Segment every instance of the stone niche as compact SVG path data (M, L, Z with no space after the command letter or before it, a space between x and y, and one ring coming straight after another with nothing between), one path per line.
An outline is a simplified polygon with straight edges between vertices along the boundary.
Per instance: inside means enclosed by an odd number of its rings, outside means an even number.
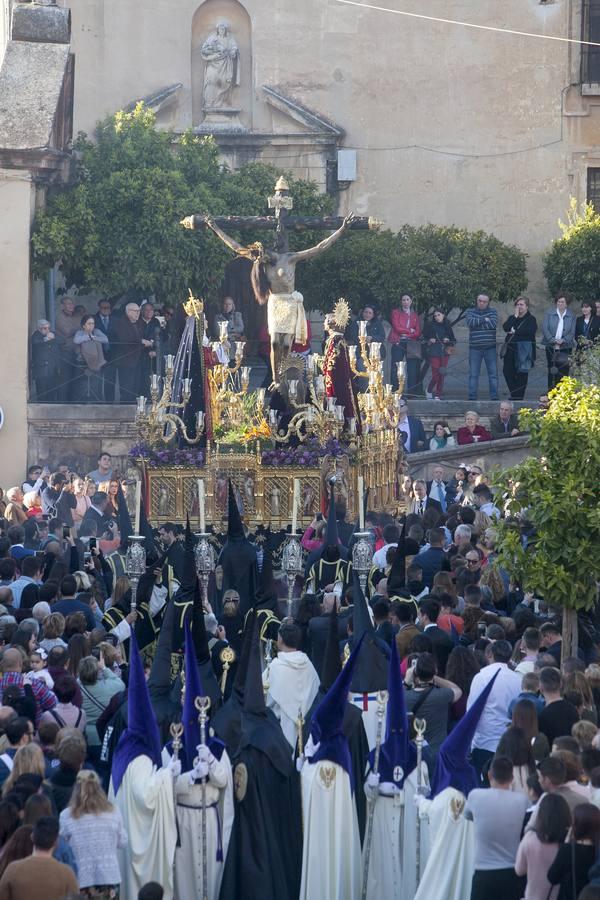
M199 133L241 133L252 130L253 71L252 64L252 28L250 16L238 0L206 0L195 12L192 22L191 62L193 127ZM230 60L224 59L229 54Z

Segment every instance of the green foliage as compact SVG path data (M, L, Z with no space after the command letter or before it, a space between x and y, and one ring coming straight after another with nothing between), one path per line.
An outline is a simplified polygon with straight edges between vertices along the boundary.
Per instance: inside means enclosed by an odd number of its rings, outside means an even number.
M600 343L596 342L590 345L578 348L572 358L572 363L570 369L571 376L582 382L584 385L600 385Z
M595 386L586 386L572 378L564 378L550 396L550 406L546 414L541 410L521 410L520 428L529 432L534 455L518 465L503 472L497 483L507 498L508 511L516 516L525 508L527 518L536 529L533 543L526 552L521 548L518 531L508 520L499 524L500 563L528 589L540 593L550 604L570 609L590 608L596 600L596 582L600 575L598 548L600 544L600 389Z
M463 311L473 305L476 295L484 290L496 303L512 301L527 285L525 254L515 247L505 244L485 232L429 224L421 227L405 226L396 234L386 231L376 234L354 233L340 241L330 251L299 270L299 289L304 293L306 305L312 308L329 309L339 296L345 296L356 311L367 302L376 303L386 315L399 304L401 296L406 292L412 295L417 309L423 313L437 305L447 312L454 310Z
M74 184L56 190L37 217L32 238L33 267L39 277L58 261L68 284L76 284L82 291L94 291L110 296L155 294L159 302L182 300L189 289L210 300L217 296L226 263L233 257L209 231L185 232L179 223L186 214L209 212L213 215L266 213L266 197L271 193L280 172L268 165L248 164L234 174L220 167L218 149L212 139L187 133L175 144L173 135L156 130L154 114L141 104L131 113L120 112L97 126L95 144L81 134L76 143L78 165ZM320 215L331 211L331 198L320 195L316 185L288 176L298 214ZM305 233L296 239L296 246L308 246L313 236ZM250 242L266 235L245 233L241 240Z
M544 260L544 272L551 294L555 295L562 291L570 293L579 303L585 299L593 299L600 296L600 216L589 203L583 203L579 211L576 199L571 198L567 219L567 223L559 222L562 233L562 237L554 241Z

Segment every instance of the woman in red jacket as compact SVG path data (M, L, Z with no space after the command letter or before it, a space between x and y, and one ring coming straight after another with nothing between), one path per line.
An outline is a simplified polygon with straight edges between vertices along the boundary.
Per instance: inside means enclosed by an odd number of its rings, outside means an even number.
M419 374L421 350L421 326L418 314L412 310L412 298L406 293L401 299L401 308L392 310L391 321L392 328L389 335L389 340L391 345L391 377L394 390L398 389L397 363L406 359L406 371L405 394L413 393L419 382Z

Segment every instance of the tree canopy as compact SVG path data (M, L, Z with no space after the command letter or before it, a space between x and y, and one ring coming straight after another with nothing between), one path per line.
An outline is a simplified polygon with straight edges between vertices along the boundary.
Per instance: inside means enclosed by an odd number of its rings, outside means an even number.
M508 513L526 519L531 526L528 547L523 549L520 530L510 518L499 524L500 564L527 589L536 592L553 605L569 609L589 609L597 599L596 583L600 576L597 548L600 544L600 387L583 384L572 378L564 378L550 395L549 410L522 410L519 417L520 429L529 431L533 454L521 463L502 472L497 484L506 498Z
M591 300L600 297L600 216L589 203L583 203L579 210L576 200L572 197L566 223L558 222L563 236L554 241L544 260L544 272L551 294L556 295L562 291L568 292L576 301Z
M95 292L110 296L154 294L161 303L185 298L188 288L211 301L217 298L226 265L233 257L209 231L185 232L179 224L183 217L192 213L266 215L268 198L281 171L254 162L233 173L221 166L215 141L189 133L179 137L156 129L154 114L141 103L131 112L120 112L97 125L94 143L81 133L76 141L76 176L71 184L52 189L46 208L37 214L32 240L33 267L39 277L58 262L68 284L75 285L83 292ZM417 228L406 225L396 234L389 231L348 234L323 256L297 268L297 288L304 293L306 308L326 310L342 295L358 310L365 302L376 303L385 314L398 305L403 292L412 294L417 309L424 312L436 304L448 311L470 307L477 293L485 290L496 303L512 300L527 286L525 254L484 232L430 225ZM286 173L294 200L294 214L324 216L333 212L333 197L319 192L317 185ZM323 238L323 233L290 234L292 249L306 248ZM235 236L243 243L270 240L264 233L246 231Z

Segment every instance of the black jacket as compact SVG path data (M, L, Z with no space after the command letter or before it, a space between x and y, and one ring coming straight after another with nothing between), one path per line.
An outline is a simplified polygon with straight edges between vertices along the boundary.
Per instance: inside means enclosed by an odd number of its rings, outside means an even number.
M447 632L435 625L436 626L428 627L422 632L431 640L433 647L433 654L436 660L439 675L444 678L448 657L455 645Z

